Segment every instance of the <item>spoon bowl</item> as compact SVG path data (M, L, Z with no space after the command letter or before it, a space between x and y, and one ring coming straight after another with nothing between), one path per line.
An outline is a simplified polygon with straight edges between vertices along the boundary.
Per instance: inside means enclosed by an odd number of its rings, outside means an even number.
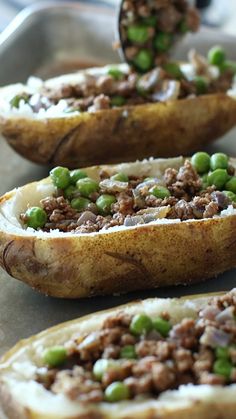
M176 0L174 4L171 0L121 0L117 10L117 24L116 37L118 41L116 46L119 50L120 55L122 60L126 62L137 70L144 73L152 69L153 67L161 65L166 62L177 43L179 43L188 32L195 32L199 29L200 19L197 9L194 6L194 1L180 0Z

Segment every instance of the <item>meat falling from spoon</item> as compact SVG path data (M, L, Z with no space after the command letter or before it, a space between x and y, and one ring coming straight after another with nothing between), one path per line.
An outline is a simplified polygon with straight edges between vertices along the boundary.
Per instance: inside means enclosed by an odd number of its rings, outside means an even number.
M189 32L197 32L200 25L200 17L196 8L186 0L122 0L120 4L118 16L118 27L119 41L116 46L120 48L122 58L138 71L144 73L157 66L164 64L168 59L171 50L180 39Z

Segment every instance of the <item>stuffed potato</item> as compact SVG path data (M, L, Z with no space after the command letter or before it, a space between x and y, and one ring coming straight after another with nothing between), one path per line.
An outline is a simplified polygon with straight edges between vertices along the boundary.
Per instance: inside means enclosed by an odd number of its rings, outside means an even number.
M190 55L190 62L183 64L168 62L146 74L141 76L125 65L115 66L88 70L46 81L31 79L27 85L18 84L0 88L0 130L11 146L26 158L41 164L58 164L73 168L92 164L127 161L137 158L144 158L151 155L166 157L180 155L187 155L221 136L236 124L236 110L235 91L233 85L234 66L227 64L220 68L210 64L193 50Z
M98 166L70 171L66 168L57 167L50 172L50 177L41 181L29 184L5 194L0 200L0 264L12 276L27 283L36 289L46 294L59 297L73 298L151 288L182 283L187 284L215 276L221 272L236 266L235 249L236 214L235 161L220 153L210 156L200 152L193 156L191 161L181 158L149 160L112 166Z
M149 299L133 303L62 324L52 328L19 343L4 356L0 363L0 401L9 419L17 418L98 419L129 419L133 418L186 419L190 417L194 419L234 419L236 414L235 389L236 389L235 328L236 290L226 294L188 297L188 299Z

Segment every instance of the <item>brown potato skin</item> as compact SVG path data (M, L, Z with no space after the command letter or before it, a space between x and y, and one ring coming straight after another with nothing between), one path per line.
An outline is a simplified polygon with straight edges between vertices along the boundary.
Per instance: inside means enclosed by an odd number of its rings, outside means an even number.
M236 122L236 101L225 94L220 93L161 103L149 104L104 110L93 113L83 113L77 116L70 116L63 118L37 120L21 118L6 118L0 117L0 130L11 146L20 154L26 158L40 164L64 165L70 168L107 162L112 163L137 159L153 156L169 157L181 154L186 155L205 146L212 141L218 138L235 126Z
M48 295L63 298L77 298L116 293L122 293L130 291L144 289L181 284L189 284L216 276L220 273L236 266L236 215L226 217L196 221L190 221L170 224L150 225L145 225L132 229L126 229L106 234L84 235L55 238L49 236L45 237L19 236L0 231L0 264L11 276L24 282L41 292Z

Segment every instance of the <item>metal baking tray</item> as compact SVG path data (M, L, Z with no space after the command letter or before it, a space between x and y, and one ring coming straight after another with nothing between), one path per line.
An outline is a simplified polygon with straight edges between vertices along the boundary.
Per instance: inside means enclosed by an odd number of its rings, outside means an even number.
M119 60L118 54L113 51L111 47L114 32L115 18L114 9L107 7L73 3L60 4L56 3L44 4L27 9L21 13L0 36L0 85L21 81L25 81L30 74L35 74L45 78L56 74L62 71L71 71L86 63L102 64ZM24 284L13 279L0 269L0 355L17 341L59 322L74 318L96 310L102 309L127 302L133 299L157 296L179 296L185 294L197 293L232 288L236 282L236 269L221 275L217 279L209 280L203 283L185 287L181 286L133 293L121 296L113 296L71 301L46 297L37 293ZM47 175L47 168L42 168L21 158L0 137L0 194L15 187ZM236 58L235 39L220 33L202 30L197 37L189 36L176 50L176 56L184 58L189 47L193 46L204 52L214 43L221 43L229 52L232 58ZM235 132L233 131L220 141L216 142L210 151L222 150L235 156Z
M48 2L37 4L23 10L0 36L0 57L1 61L0 72L0 85L26 80L29 75L33 74L45 78L64 72L69 72L87 66L96 64L101 65L110 60L115 62L119 59L118 54L112 50L111 45L115 23L114 11L111 7L88 5L84 3L69 3Z

